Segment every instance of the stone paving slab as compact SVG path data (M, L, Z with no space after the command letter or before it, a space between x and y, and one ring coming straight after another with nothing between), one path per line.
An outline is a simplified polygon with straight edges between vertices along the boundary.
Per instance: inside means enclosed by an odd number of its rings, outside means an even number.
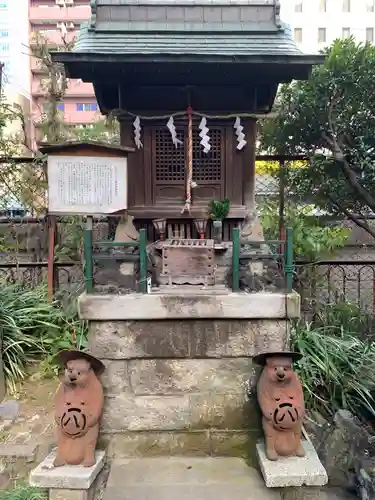
M35 443L18 444L0 443L0 457L4 457L9 458L11 457L16 458L23 458L28 460L26 461L32 461L35 457L37 451L38 445Z
M264 443L258 443L256 447L259 462L266 486L270 488L300 487L305 485L308 486L322 486L328 484L328 479L327 474L312 444L307 441L302 442L306 453L305 457L289 457L285 458L281 457L276 461L272 461L268 460L265 454L265 448Z
M237 458L215 458L163 457L150 459L144 458L116 460L111 464L111 470L103 500L227 500L231 498L238 500L281 500L280 491L267 489L259 472L247 466L244 460Z

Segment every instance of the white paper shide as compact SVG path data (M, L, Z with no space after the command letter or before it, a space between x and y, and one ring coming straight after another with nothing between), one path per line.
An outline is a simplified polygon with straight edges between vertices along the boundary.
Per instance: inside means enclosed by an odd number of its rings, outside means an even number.
M113 213L127 208L127 158L103 157L62 156L52 155L48 157L48 197L49 213L54 214L79 214L96 215Z

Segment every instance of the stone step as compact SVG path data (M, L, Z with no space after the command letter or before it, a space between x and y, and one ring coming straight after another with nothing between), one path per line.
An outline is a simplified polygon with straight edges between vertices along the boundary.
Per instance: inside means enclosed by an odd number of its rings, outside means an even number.
M259 472L248 466L245 461L239 458L203 458L161 457L159 458L143 458L116 460L112 463L109 477L103 500L227 500L232 498L236 500L282 500L280 490L266 488Z
M35 465L35 460L37 455L38 447L35 443L29 444L18 444L0 443L0 490L6 489L14 482L25 480L28 476L29 473Z

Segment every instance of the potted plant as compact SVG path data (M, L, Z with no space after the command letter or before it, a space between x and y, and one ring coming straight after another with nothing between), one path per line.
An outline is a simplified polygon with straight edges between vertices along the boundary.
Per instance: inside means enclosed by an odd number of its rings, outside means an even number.
M227 217L230 209L230 202L227 198L223 200L211 200L209 204L209 216L213 223L213 238L216 244L220 244L222 241L222 224L223 220Z

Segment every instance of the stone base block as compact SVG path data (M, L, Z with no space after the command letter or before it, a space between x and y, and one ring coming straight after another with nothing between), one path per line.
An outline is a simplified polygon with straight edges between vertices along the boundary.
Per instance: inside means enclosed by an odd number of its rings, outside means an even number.
M276 487L278 488L308 486L322 486L328 483L328 479L327 474L312 444L306 441L302 441L306 453L305 457L301 458L297 457L280 458L275 462L268 460L265 454L265 448L264 443L258 443L256 447L259 464L265 481L266 486L272 488Z
M96 451L96 464L92 467L88 468L80 466L64 466L56 468L52 465L56 455L55 451L46 457L42 463L30 473L29 481L30 485L59 491L80 490L89 490L104 465L105 457L105 451ZM77 496L53 496L54 500L74 500L83 500L90 497L79 496L77 492Z
M79 490L57 489L49 489L49 500L93 500L94 496L94 488L90 488L89 490Z
M243 430L243 431L208 429L203 431L185 432L134 432L106 434L102 434L100 440L100 447L105 448L109 460L139 457L149 458L154 457L179 457L183 456L190 457L235 457L246 458L247 463L256 466L255 446L260 437L260 431Z
M340 499L330 497L325 491L318 487L300 487L298 488L285 488L283 491L282 500L338 500Z
M349 493L344 490L327 487L295 487L297 488L291 487L293 488L284 488L282 491L282 500L354 500L353 495Z
M205 296L203 301L201 294L191 295L130 294L122 295L102 295L82 294L78 300L79 316L83 319L94 321L122 321L143 320L220 319L282 319L299 317L300 311L300 296L294 292L288 294L282 293L269 293L265 292L250 294L240 292L220 295Z

